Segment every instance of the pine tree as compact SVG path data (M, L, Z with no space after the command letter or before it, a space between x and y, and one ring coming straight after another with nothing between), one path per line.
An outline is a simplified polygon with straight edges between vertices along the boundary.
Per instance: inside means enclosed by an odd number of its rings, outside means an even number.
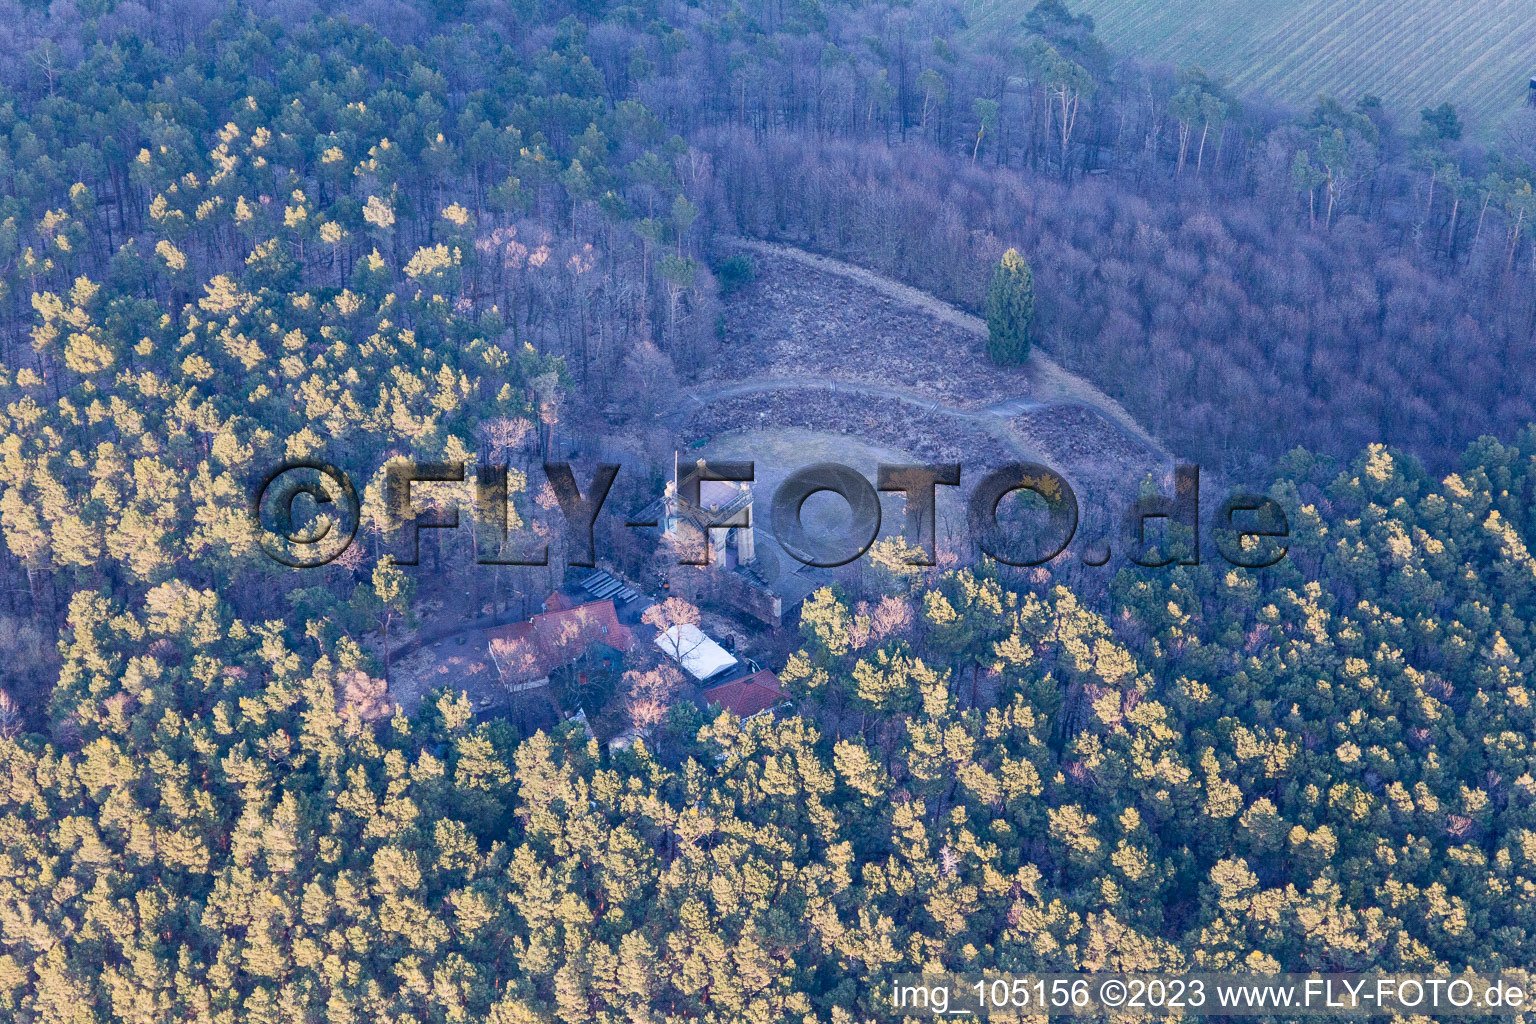
M376 606L376 615L382 630L384 653L384 675L387 681L390 667L390 627L397 616L409 609L411 582L394 564L392 558L386 556L376 564L372 575L373 595Z
M987 353L997 365L1021 365L1027 360L1031 342L1030 332L1034 314L1035 298L1032 272L1027 262L1017 250L1010 248L1003 256L994 273L988 293L986 315L988 330Z

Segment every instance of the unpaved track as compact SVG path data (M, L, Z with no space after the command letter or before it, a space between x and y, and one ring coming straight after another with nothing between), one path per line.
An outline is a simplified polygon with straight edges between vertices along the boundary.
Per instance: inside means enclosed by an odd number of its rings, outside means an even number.
M1009 424L1007 417L1043 407L1041 403L1026 399L1016 399L1000 404L1012 411L976 410L961 409L905 389L859 382L838 381L817 377L776 376L763 378L755 378L699 388L685 393L669 415L668 426L675 432L681 432L694 413L724 399L791 390L811 390L857 398L909 404L924 411L969 423L991 436L1016 455L1032 461L1045 459L1044 454Z
M941 413L988 427L995 425L996 421L1047 407L1045 403L1026 398L1010 399L979 410L959 408L904 388L859 382L840 381L817 377L777 375L770 377L757 377L698 388L684 394L684 400L672 412L672 416L683 418L675 424L680 427L692 411L726 398L791 389L813 389L851 396L884 399L909 403L929 412Z

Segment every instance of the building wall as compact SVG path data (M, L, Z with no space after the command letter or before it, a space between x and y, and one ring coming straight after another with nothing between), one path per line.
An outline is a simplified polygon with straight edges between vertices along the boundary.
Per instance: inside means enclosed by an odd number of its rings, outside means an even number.
M779 596L751 586L737 574L728 572L717 572L716 577L716 597L721 602L746 613L771 626L778 627L782 621L782 603Z

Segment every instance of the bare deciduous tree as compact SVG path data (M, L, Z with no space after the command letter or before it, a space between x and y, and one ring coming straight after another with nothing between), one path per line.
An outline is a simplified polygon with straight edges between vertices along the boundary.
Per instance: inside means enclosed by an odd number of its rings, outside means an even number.
M0 689L0 738L11 739L20 732L21 724L21 716L20 709L6 691Z

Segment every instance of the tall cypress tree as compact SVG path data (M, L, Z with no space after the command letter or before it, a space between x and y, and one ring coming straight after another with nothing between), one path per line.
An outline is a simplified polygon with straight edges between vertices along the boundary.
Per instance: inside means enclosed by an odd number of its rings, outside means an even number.
M987 354L998 365L1020 365L1027 360L1031 343L1030 332L1035 305L1032 271L1018 250L1010 248L1003 256L994 273L988 294L986 317L988 329Z

